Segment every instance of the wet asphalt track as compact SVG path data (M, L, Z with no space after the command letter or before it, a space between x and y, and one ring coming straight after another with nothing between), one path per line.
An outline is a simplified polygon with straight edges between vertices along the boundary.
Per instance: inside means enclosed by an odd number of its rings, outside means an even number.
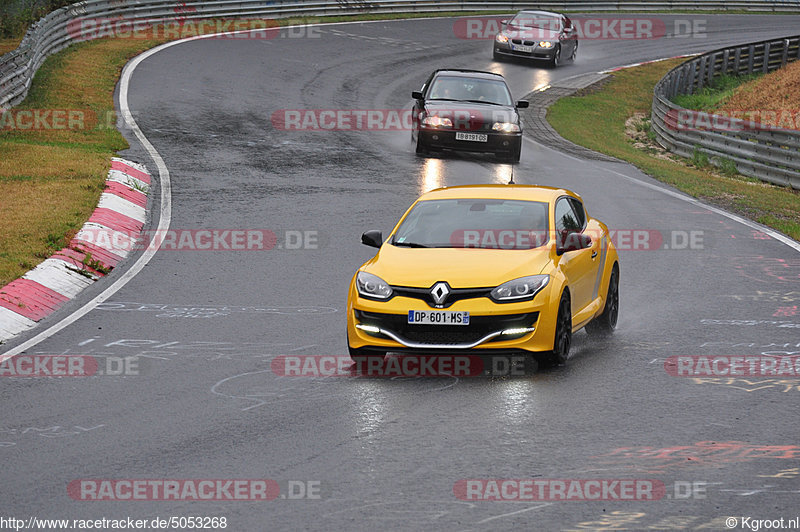
M437 186L508 181L509 167L483 155L417 159L407 132L286 132L272 128L269 117L277 109L403 109L432 69L446 66L495 70L505 75L516 98L553 80L630 63L796 33L800 16L696 16L708 19L706 38L582 42L577 63L556 70L490 60L490 42L457 40L451 19L325 26L316 38L195 41L170 48L144 61L133 75L129 103L141 128L163 157L172 174L173 229L259 229L318 232L318 249L255 251L160 251L142 273L99 308L29 352L139 357L140 376L48 379L5 379L0 389L4 409L0 431L4 514L19 516L86 518L226 516L229 530L306 529L615 529L725 529L723 517L795 518L800 490L800 444L796 420L800 379L697 380L668 376L663 361L673 355L749 355L800 352L800 315L775 317L800 301L800 258L794 250L729 219L637 183L656 183L626 164L580 160L526 140L515 174L516 182L564 186L583 195L590 213L617 230L702 231L702 249L621 250L621 314L617 333L609 340L591 341L584 331L576 334L569 364L523 377L456 379L279 378L270 369L270 359L281 354L346 355L344 301L350 277L373 251L358 242L365 229L388 230L419 193ZM68 498L66 484L81 478L269 478L277 481L285 495L290 480L319 481L320 499L261 502L81 502ZM464 502L452 494L457 480L490 478L583 479L657 479L672 497L646 502ZM675 499L675 482L707 483L703 498ZM108 278L50 320L51 324L107 285ZM156 169L138 143L125 155ZM764 320L734 326L729 320Z

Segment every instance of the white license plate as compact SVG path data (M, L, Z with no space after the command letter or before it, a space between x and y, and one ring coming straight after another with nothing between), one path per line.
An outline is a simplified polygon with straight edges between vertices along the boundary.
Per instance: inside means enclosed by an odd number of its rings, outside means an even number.
M418 311L413 310L408 312L408 324L439 325L469 325L469 312L461 311L434 311L430 310Z
M456 140L472 141L477 142L488 142L488 135L486 134L467 133L461 132L456 132L455 136Z
M512 50L522 52L528 53L532 53L533 51L533 47L531 46L519 45L512 44Z

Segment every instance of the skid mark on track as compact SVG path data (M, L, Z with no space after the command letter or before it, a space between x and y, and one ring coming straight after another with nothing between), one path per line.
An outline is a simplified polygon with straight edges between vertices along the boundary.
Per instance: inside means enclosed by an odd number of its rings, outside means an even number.
M382 382L389 386L396 385L401 386L406 383L426 385L431 384L430 388L425 387L421 389L417 387L400 390L415 394L424 393L439 392L453 387L461 380L457 377L429 379L422 377L402 377L380 378L365 377L355 374L351 377L322 376L318 377L287 377L278 375L271 369L249 371L226 377L216 382L210 389L211 393L226 399L249 403L240 410L246 411L283 401L295 402L301 397L307 399L317 393L321 394L321 401L331 394L330 386L335 386L338 382L342 386L357 385L361 382L367 387Z
M357 520L379 522L383 528L387 522L399 524L405 529L419 529L446 525L456 522L463 529L469 529L471 523L475 525L487 523L498 519L511 518L517 515L551 506L553 503L527 503L504 502L489 505L443 499L427 499L423 501L370 501L343 499L332 499L327 502L336 506L337 510L323 513L329 517L343 515ZM521 505L525 507L509 512L508 507ZM497 510L504 512L488 517L482 517Z
M764 445L733 441L724 442L702 441L694 444L660 448L647 446L627 447L620 447L603 454L593 456L598 466L606 468L598 470L624 470L651 473L662 473L672 469L679 469L689 467L718 468L758 460L800 460L800 445Z
M337 312L337 309L330 307L306 306L290 307L258 307L230 306L226 305L210 307L204 307L187 305L155 304L128 302L106 302L97 306L97 310L103 311L138 312L148 312L155 313L155 317L194 318L204 318L225 317L235 313L251 314L298 315L306 316L318 314L328 314Z
M407 50L421 51L439 49L441 45L427 45L420 42L395 39L387 37L375 36L370 36L333 29L322 29L319 33L326 33L354 40L361 42L365 41L385 45L391 49L395 49L399 48Z
M76 436L105 427L106 425L102 423L85 427L81 425L63 426L57 425L46 427L28 427L0 428L0 448L15 447L20 440L27 440L45 438L52 439ZM25 447L30 447L30 442Z

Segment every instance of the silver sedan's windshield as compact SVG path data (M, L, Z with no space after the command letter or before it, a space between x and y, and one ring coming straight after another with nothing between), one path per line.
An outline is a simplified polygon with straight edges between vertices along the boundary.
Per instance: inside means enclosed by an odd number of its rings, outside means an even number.
M419 248L470 248L493 249L532 249L544 245L548 239L548 204L543 202L512 200L478 199L447 199L422 201L417 203L394 234L391 243L396 246Z
M560 17L519 13L511 20L509 24L521 28L535 28L556 31L560 31L562 28Z

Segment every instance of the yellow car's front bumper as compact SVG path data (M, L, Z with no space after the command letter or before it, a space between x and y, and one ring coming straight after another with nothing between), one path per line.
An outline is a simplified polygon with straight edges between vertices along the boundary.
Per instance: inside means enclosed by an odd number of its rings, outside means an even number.
M486 297L459 300L445 309L433 309L423 300L395 295L390 301L376 301L360 297L355 288L351 284L347 311L349 348L376 351L417 352L431 354L473 350L479 352L523 350L533 352L549 351L553 349L558 301L551 302L550 291L546 289L530 301L500 304ZM470 316L470 325L421 325L408 323L408 311L427 311L431 310L468 311Z

